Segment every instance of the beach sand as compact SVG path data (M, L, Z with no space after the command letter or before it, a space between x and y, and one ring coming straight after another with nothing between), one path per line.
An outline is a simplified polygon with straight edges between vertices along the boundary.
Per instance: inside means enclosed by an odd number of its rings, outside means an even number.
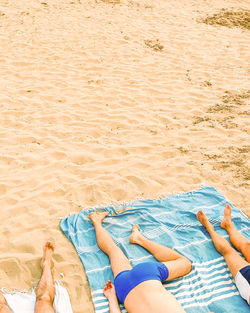
M226 196L234 205L250 217L249 172L249 59L249 29L242 27L212 25L202 22L206 17L229 10L250 10L249 1L161 0L149 1L109 0L40 0L1 0L0 7L0 204L1 209L0 246L0 287L24 289L36 284L41 275L40 264L43 243L49 239L55 242L55 278L60 279L69 292L74 313L94 313L88 285L83 267L72 245L59 229L59 218L86 207L132 200L138 198L153 198L178 192L186 192L200 187L202 183L213 186Z

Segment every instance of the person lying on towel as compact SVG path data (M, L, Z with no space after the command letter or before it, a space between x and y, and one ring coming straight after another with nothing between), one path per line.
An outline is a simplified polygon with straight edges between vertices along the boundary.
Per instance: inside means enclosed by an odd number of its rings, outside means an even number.
M54 293L55 295L54 285L54 281L52 271L53 265L52 261L52 257L54 250L54 246L52 242L46 242L43 248L43 257L41 262L42 274L41 278L36 291L36 298L35 313L55 313L53 307ZM0 291L0 313L11 313L11 312L4 297Z
M206 229L210 236L217 251L224 257L227 264L235 280L236 287L237 287L242 298L246 300L249 305L250 303L250 243L241 233L237 231L231 219L231 208L229 204L226 204L224 211L224 218L221 223L221 228L225 229L228 232L230 240L232 244L237 250L241 252L245 259L232 247L227 240L215 232L214 228L207 218L203 211L201 209L197 214L197 218L200 222Z
M191 261L174 250L151 241L145 238L141 233L138 225L134 225L132 231L130 238L130 242L141 246L149 251L159 262L145 262L132 267L129 261L120 248L116 245L111 236L102 226L102 222L109 212L92 212L89 216L95 229L97 241L99 248L109 257L114 277L114 287L109 280L104 288L104 295L109 299L110 313L121 313L116 296L114 296L115 292L120 302L123 303L126 309L130 313L136 313L140 312L147 313L181 313L185 312L183 308L172 294L163 287L162 281L171 280L186 275L191 271L192 265Z

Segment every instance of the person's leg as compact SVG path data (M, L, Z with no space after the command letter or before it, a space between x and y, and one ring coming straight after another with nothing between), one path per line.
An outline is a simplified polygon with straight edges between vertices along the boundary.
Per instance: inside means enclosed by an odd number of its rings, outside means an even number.
M141 232L138 225L134 225L132 231L130 238L130 242L141 246L147 250L160 262L164 263L167 267L169 271L169 276L167 280L169 280L186 275L191 271L192 265L191 261L184 256L172 249L157 243L151 241L144 237Z
M47 241L43 249L43 258L41 263L41 267L43 271L42 274L41 278L36 291L36 298L35 313L55 313L53 307L54 293L55 295L54 285L54 281L52 271L53 264L52 261L52 256L54 251L54 247L53 243Z
M0 313L11 313L11 312L8 306L4 296L3 296L1 292L0 293Z
M241 257L237 251L232 247L231 246L227 240L215 232L214 228L207 218L203 211L200 210L197 214L197 218L200 222L206 229L210 236L217 251L224 257L227 264L234 278L236 277L236 275L240 269L250 264L245 260L245 259Z
M222 222L221 223L221 227L227 231L229 235L231 243L232 243L235 248L243 254L247 261L248 262L250 262L250 243L235 227L231 219L231 208L229 204L228 203L225 207L224 212L224 218Z
M102 224L103 219L110 213L107 212L94 212L89 215L95 229L97 242L100 249L109 257L114 277L115 278L121 271L133 269L129 261L120 248L116 245L111 236L103 227Z

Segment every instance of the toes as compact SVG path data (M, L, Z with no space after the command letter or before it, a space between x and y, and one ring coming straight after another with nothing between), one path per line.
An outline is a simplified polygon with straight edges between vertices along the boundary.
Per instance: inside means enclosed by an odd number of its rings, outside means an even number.
M200 222L200 218L201 219L203 215L203 211L201 210L199 210L196 216L197 216L197 218Z
M44 246L44 250L51 249L53 252L55 248L55 247L54 243L50 241L47 241Z
M140 228L138 224L133 225L132 231L133 229L133 231L138 230L139 232Z
M228 204L227 203L224 210L224 214L228 216L232 215L231 214L231 210L232 212L231 206Z

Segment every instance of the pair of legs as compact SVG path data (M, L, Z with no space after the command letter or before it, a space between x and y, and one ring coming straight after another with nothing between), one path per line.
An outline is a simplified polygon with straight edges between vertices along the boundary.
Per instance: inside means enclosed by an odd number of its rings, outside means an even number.
M250 243L241 233L237 231L231 219L231 207L227 204L224 210L224 218L221 223L221 227L227 231L229 235L232 245L239 251L244 255L245 259L231 246L227 240L215 232L214 228L207 218L203 211L199 211L197 214L197 217L201 224L205 227L209 234L217 251L224 257L227 264L234 278L235 278L239 270L248 265L250 261Z
M52 261L52 257L54 250L54 246L51 242L47 242L43 249L43 257L41 262L42 274L41 278L36 291L36 298L35 313L54 313L53 305L52 305L54 297L54 283L52 271L53 265ZM9 308L3 295L0 292L0 313L11 313Z
M141 233L138 225L134 225L132 231L130 238L130 242L141 246L149 251L159 262L163 262L167 267L169 271L169 275L168 280L183 276L189 273L191 269L191 263L188 259L172 249L151 241L145 238ZM102 226L102 220L110 213L106 212L98 213L99 212L94 212L90 214L90 218L94 226L96 233L97 242L100 249L109 257L114 278L122 271L133 269L128 259L124 254L120 248L116 245L111 236Z

